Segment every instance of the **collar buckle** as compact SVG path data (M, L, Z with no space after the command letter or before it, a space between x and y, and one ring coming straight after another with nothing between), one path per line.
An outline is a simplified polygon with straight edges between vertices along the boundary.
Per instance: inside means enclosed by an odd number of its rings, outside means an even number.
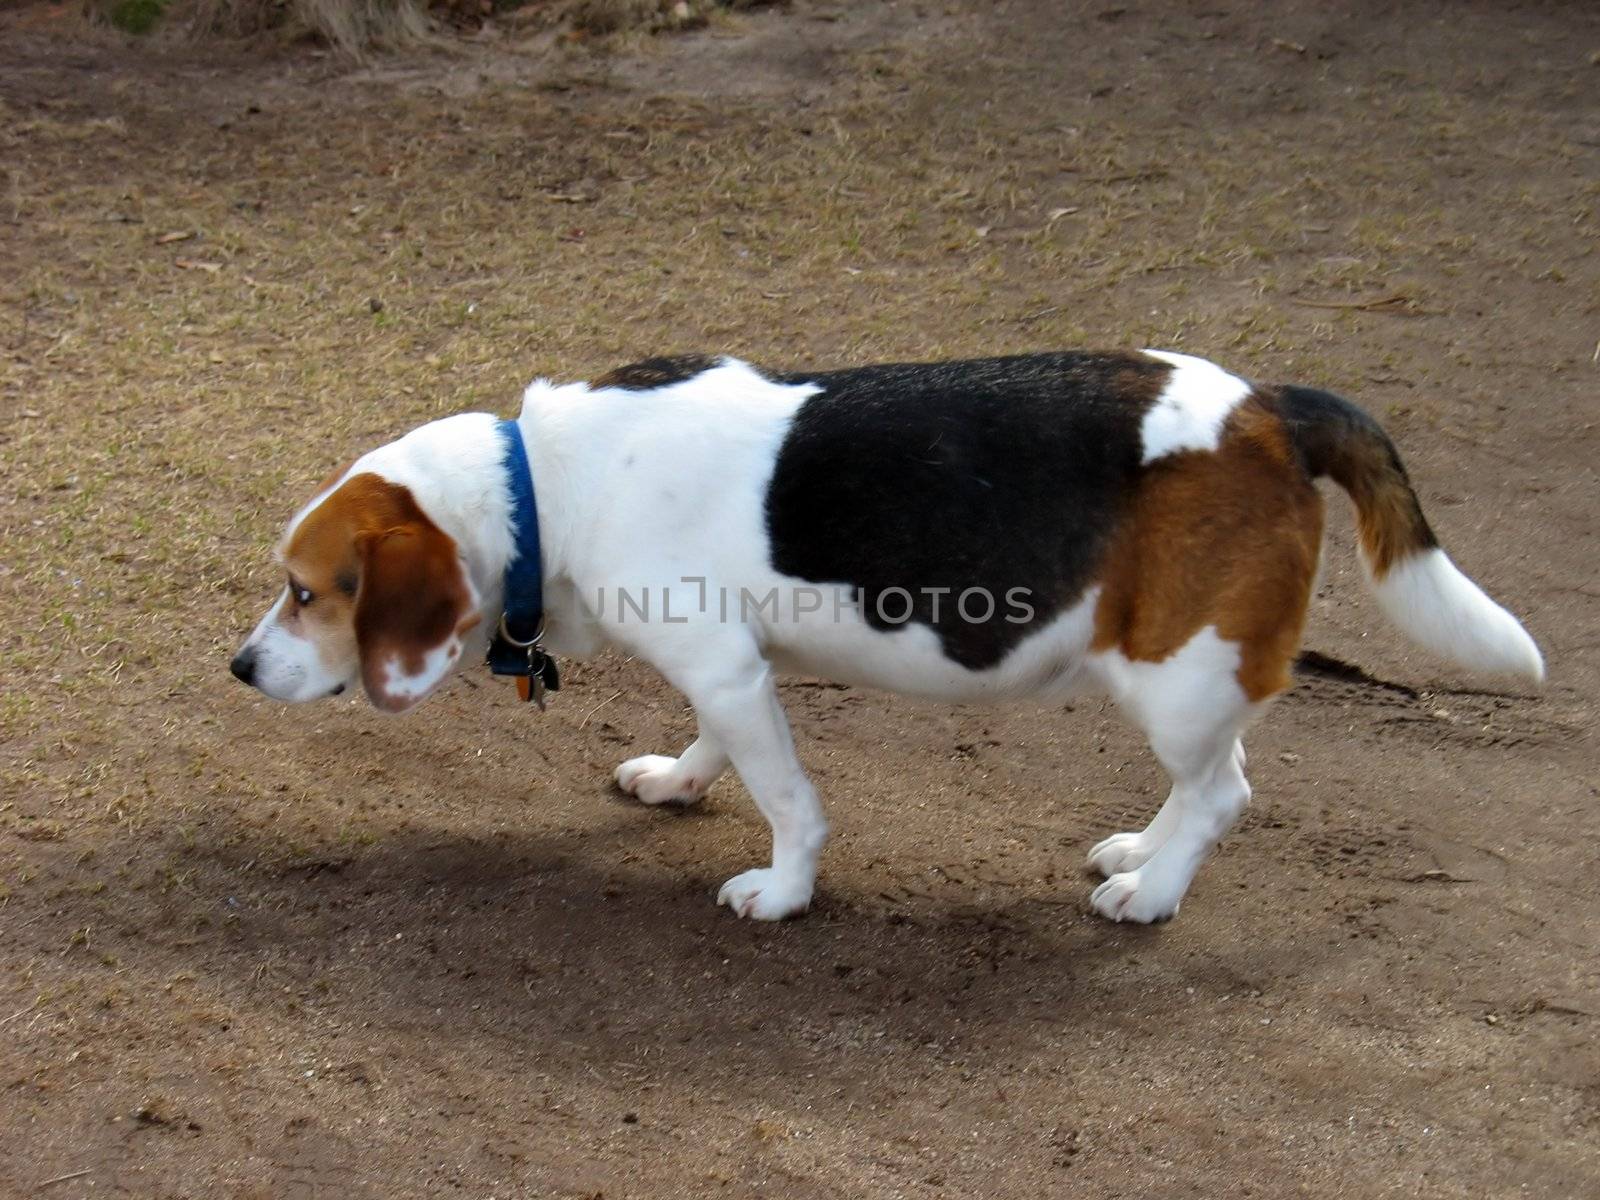
M559 671L555 660L543 648L544 622L541 618L532 637L525 640L515 637L510 631L506 615L502 615L497 632L489 647L488 660L492 674L515 677L520 700L534 702L542 712L546 708L545 692L560 690Z
M502 612L498 627L498 636L508 645L529 651L531 657L534 651L542 652L542 641L545 630L545 619L541 613L532 637L526 641L520 640L511 633L508 623L509 614Z

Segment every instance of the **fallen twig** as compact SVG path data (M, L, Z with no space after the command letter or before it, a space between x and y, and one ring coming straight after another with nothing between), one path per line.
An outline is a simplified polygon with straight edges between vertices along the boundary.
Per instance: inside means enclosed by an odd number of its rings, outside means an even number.
M620 689L603 701L598 704L588 712L580 723L579 727L580 731L585 728L589 721L599 710L607 705L624 693Z
M44 1180L35 1185L35 1190L40 1190L53 1184L79 1178L91 1174L94 1168L86 1168L64 1174Z
M8 1017L0 1021L0 1028L39 1007L40 1001L36 999L34 1003L20 1010Z
M1430 315L1432 310L1424 310L1416 307L1414 299L1406 295L1397 293L1389 296L1362 301L1319 301L1291 298L1291 302L1301 306L1337 310L1401 312L1407 315Z
M1480 881L1467 877L1459 877L1441 869L1431 869L1404 876L1383 876L1395 882L1408 883L1439 882L1437 883L1471 883Z
M1028 324L1045 318L1061 311L1061 305L1049 307L1015 318L1015 322L1019 324Z

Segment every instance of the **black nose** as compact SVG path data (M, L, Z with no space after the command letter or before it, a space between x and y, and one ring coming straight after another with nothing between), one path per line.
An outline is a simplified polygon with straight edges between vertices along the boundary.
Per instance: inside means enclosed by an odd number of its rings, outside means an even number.
M231 673L242 682L248 685L253 685L256 666L256 651L252 648L240 651L232 660L230 664Z

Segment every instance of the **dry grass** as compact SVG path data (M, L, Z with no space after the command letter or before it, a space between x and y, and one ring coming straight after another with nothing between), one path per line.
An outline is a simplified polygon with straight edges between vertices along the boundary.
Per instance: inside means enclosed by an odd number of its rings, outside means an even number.
M566 0L559 8L559 18L581 33L600 36L640 30L648 32L692 28L704 25L720 10L752 9L780 2L780 0Z
M373 54L441 40L441 23L475 28L497 15L515 14L517 24L569 29L578 35L601 38L624 33L650 33L701 27L721 10L758 8L774 0L82 0L84 11L91 20L138 36L166 30L190 39L241 39L271 33L285 39L317 38L354 60Z
M87 15L129 33L146 34L157 30L174 31L190 38L246 38L272 31L289 38L313 36L351 57L361 57L371 51L397 48L426 40L431 32L427 0L84 0Z

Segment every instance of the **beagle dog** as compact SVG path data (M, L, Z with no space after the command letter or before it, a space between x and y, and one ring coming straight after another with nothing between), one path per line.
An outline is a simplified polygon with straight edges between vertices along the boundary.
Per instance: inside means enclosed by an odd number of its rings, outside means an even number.
M413 707L494 640L528 654L535 675L550 670L537 653L585 656L611 645L649 662L693 704L699 736L681 755L633 757L615 769L619 788L647 804L694 803L732 763L772 830L772 860L724 883L717 899L743 917L774 921L807 909L828 827L817 794L798 761L774 679L787 671L960 703L1021 700L1049 706L1090 691L1109 695L1143 732L1172 782L1170 795L1144 829L1114 834L1090 850L1093 910L1114 921L1156 922L1174 915L1197 870L1249 800L1241 733L1287 685L1320 559L1323 507L1316 480L1331 477L1357 507L1360 552L1378 607L1417 643L1466 667L1542 680L1542 655L1517 620L1461 573L1437 544L1393 444L1374 420L1340 397L1303 387L1255 385L1209 362L1176 352L1068 352L819 372L765 370L729 357L656 358L586 383L533 382L515 422L469 413L429 423L334 473L289 523L278 550L287 578L278 599L232 660L233 674L277 700L304 702L361 684L374 706L395 713ZM543 624L511 637L502 614L529 607L517 572L536 590Z

